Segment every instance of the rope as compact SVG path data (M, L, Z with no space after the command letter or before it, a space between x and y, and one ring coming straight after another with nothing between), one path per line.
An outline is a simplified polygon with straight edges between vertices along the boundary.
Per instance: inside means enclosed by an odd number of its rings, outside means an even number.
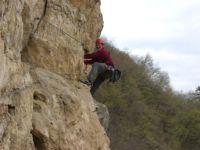
M47 21L47 23L61 32L65 35L76 41L78 43L83 46L83 43L72 36L68 33L64 31L60 28L53 24ZM7 52L0 54L0 56L3 55L7 54L10 52ZM18 62L16 61L12 60L15 62Z
M78 43L82 45L83 45L83 43L75 38L71 36L71 35L64 31L60 28L59 28L55 25L47 21L48 24L54 27L59 30L59 31L63 33L69 37L74 40Z
M83 47L83 43L70 35L70 34L67 33L60 28L59 28L55 25L47 21L48 24L55 28L59 31L63 33L64 35L69 37L74 40L78 43L82 45ZM1 99L4 97L8 96L13 93L14 94L15 94L24 89L28 87L24 87L23 89L18 89L12 92L8 92L8 93L2 96L0 96L0 100ZM80 76L82 74L80 73L78 74L65 74L66 77L67 75L70 80L71 79L73 78L69 78L70 75L73 75L78 76L76 75ZM10 52L6 52L1 54L0 55L0 56L8 54ZM12 62L18 62L16 63L20 62L15 60L10 59Z

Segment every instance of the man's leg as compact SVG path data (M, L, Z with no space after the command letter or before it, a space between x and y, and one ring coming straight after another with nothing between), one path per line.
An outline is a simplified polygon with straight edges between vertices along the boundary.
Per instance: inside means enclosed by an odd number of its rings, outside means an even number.
M92 97L96 91L99 87L105 80L106 79L102 76L100 74L94 82L90 90Z
M94 83L94 82L100 74L105 72L107 69L107 65L103 63L97 63L97 62L93 64L92 67L92 68L88 76L88 80L92 83Z
M100 74L94 82L90 90L91 94L94 95L94 94L101 84L106 80L110 78L111 72L108 70Z

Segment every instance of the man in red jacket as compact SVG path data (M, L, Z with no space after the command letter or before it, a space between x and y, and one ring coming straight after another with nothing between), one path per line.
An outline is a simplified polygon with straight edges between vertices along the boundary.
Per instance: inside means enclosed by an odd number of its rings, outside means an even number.
M96 49L98 50L90 54L85 54L84 57L84 62L87 66L87 64L92 64L92 68L90 72L86 81L81 81L84 83L88 85L91 85L91 89L90 91L93 96L94 94L102 82L106 80L109 76L109 70L114 68L114 66L111 55L110 54L104 47L104 41L101 39L97 39L96 42Z

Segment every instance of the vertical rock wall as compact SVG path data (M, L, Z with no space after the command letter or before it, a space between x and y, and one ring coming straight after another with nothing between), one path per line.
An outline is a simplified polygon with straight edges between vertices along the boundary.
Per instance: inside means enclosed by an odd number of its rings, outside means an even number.
M100 10L100 1L94 0L84 0L80 1L76 0L0 0L0 149L5 150L51 150L109 150L109 140L96 115L94 103L88 88L76 81L82 76L83 65L83 46L93 50L94 46L94 41L100 34L103 22Z

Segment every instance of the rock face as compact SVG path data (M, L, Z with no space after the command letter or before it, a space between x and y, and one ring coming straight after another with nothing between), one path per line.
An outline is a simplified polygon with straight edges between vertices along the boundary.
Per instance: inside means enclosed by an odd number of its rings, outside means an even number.
M98 117L95 111L95 105L88 88L76 81L83 75L83 47L90 49L94 48L94 41L99 36L103 26L102 16L100 10L100 1L96 0L34 0L1 0L0 3L0 149L3 150L109 150L109 140L104 129L99 122Z
M103 104L98 102L99 101L95 101L95 105L97 114L101 123L105 130L107 130L109 125L109 120L110 116L109 118L109 112L107 106Z

